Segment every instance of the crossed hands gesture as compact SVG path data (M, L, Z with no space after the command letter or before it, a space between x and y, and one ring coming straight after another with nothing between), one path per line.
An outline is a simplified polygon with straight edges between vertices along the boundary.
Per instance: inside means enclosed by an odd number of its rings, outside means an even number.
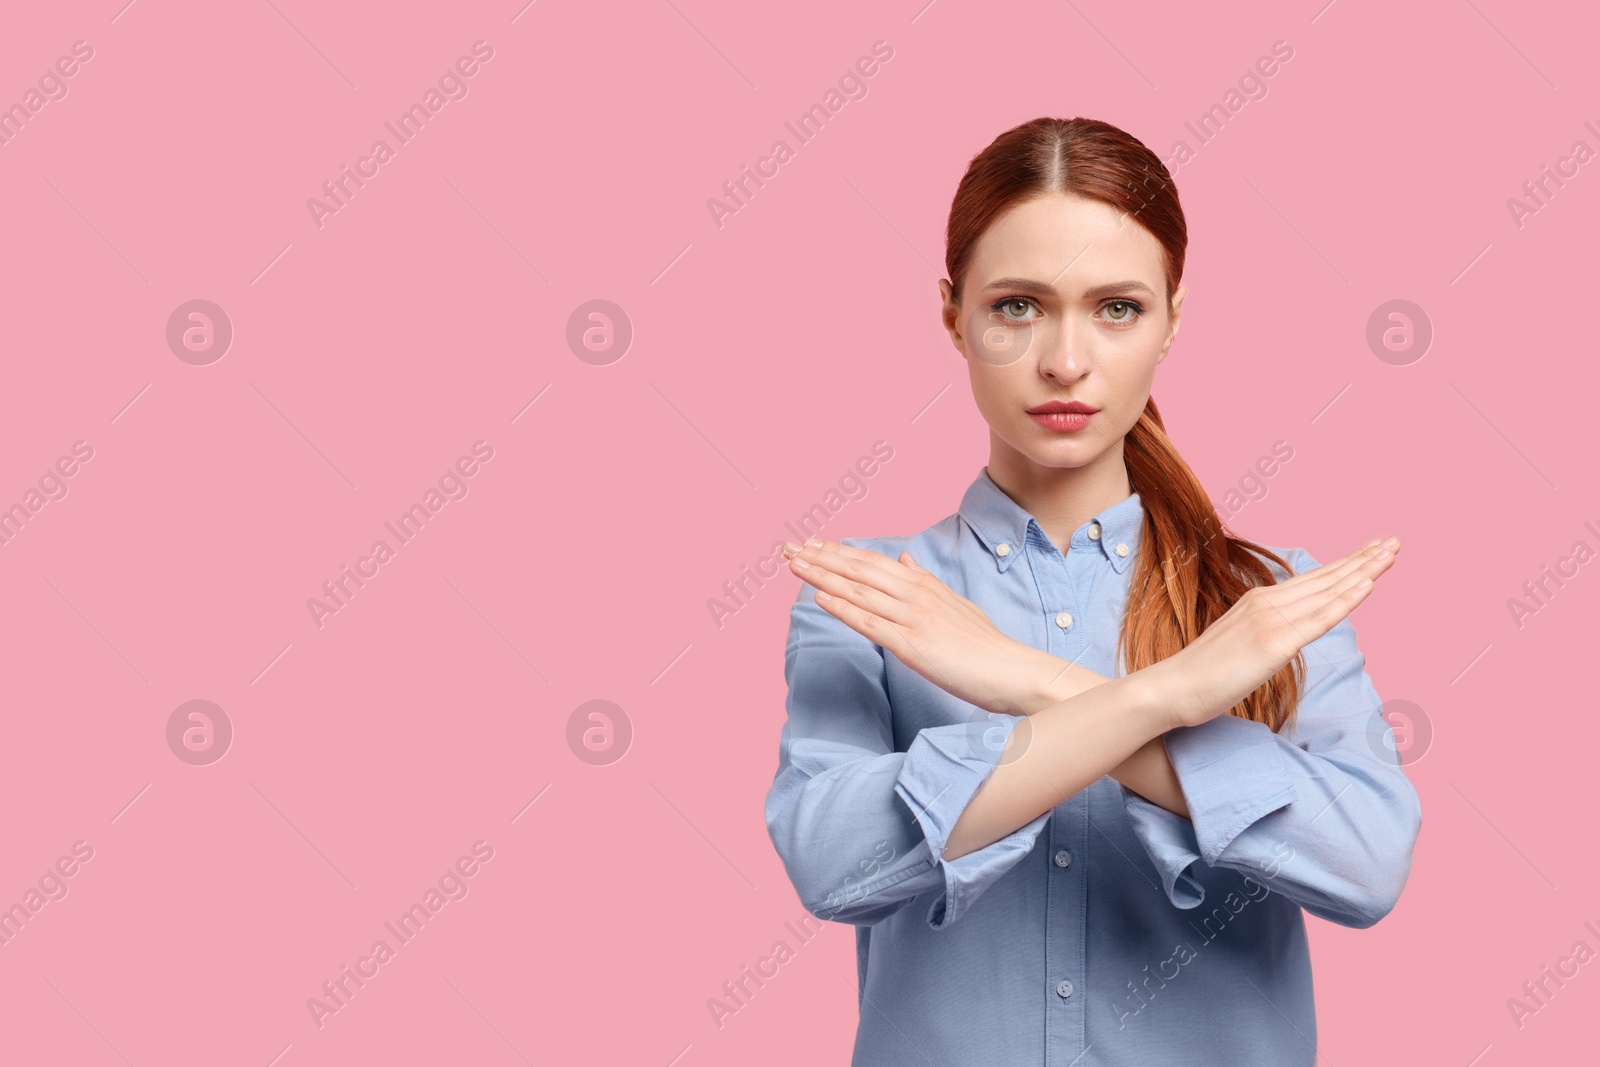
M784 549L793 573L816 588L819 606L952 695L994 713L1029 714L1038 694L1060 668L1061 660L1003 634L977 605L953 591L905 551L898 558L814 538L802 546L786 541ZM1231 709L1290 662L1301 648L1332 629L1371 593L1376 580L1395 563L1398 537L1381 543L1376 540L1338 559L1272 585L1253 587L1182 651L1146 669L1160 686L1174 727L1196 725Z

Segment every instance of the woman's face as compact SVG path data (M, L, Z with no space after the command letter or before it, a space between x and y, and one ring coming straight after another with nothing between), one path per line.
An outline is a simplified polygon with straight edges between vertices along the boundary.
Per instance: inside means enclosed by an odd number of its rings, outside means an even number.
M1179 287L1168 314L1162 246L1142 225L1102 202L1054 192L1017 205L998 217L973 246L959 307L951 302L950 282L940 280L945 326L968 364L974 398L996 441L1045 468L1087 467L1102 459L1120 465L1122 440L1143 412L1155 374L1177 331L1185 288ZM1037 417L1029 412L1053 401L1080 402L1095 411L1089 416Z

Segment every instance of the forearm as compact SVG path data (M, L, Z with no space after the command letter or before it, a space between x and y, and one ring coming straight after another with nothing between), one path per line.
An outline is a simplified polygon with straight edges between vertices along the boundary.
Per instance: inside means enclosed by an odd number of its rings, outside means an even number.
M1157 735L1139 747L1128 758L1105 773L1128 789L1171 812L1185 818L1190 816L1178 778L1166 751L1161 735ZM1022 712L1031 716L1045 709L1104 683L1109 679L1089 669L1038 651L1036 671L1038 682L1026 688L1019 702Z
M951 831L943 857L949 861L984 847L1016 830L1120 766L1153 739L1157 741L1167 728L1167 712L1150 678L1140 673L1106 680L1033 713L1013 730L998 764L969 803Z

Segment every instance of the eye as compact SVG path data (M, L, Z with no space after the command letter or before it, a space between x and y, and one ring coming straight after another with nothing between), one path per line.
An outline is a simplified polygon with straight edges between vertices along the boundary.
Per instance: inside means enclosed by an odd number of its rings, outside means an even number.
M1108 303L1103 310L1121 309L1121 314L1111 314L1108 320L1117 323L1130 323L1136 321L1145 314L1144 308L1132 300L1118 299Z
M1031 322L1033 318L1024 318L1025 313L1031 309L1037 310L1032 301L1019 296L1008 296L995 301L991 306L991 310L999 314L1008 321L1022 323Z

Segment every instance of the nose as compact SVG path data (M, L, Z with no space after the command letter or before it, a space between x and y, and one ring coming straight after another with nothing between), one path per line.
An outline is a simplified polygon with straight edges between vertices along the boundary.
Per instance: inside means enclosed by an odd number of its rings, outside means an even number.
M1082 378L1089 370L1086 329L1083 323L1075 321L1073 316L1067 315L1056 320L1057 329L1044 331L1045 336L1038 338L1042 346L1039 356L1039 370L1043 376L1063 384L1071 384Z

